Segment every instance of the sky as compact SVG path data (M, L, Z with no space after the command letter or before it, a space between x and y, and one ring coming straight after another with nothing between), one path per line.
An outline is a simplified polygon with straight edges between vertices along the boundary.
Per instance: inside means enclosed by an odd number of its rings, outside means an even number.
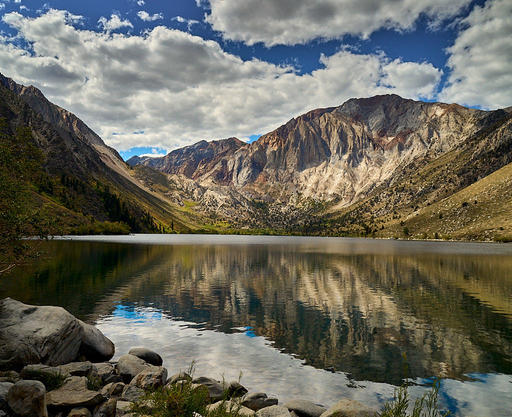
M77 115L126 158L136 154L158 155L198 141L234 137L250 142L310 109L340 105L349 98L395 93L407 98L431 101L455 102L475 108L494 109L512 106L512 0L156 0L70 1L0 0L0 72L22 84L36 86L53 102Z

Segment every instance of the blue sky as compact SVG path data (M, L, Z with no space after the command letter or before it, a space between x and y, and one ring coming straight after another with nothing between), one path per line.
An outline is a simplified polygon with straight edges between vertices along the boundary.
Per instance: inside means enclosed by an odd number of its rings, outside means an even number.
M208 140L234 136L249 141L312 108L339 105L349 98L391 93L422 100L456 102L464 105L489 109L510 106L512 63L512 3L508 0L397 0L393 2L370 0L213 0L163 1L156 0L74 1L0 0L0 72L21 83L36 85L51 100L77 114L125 157L135 154L159 154L204 139Z

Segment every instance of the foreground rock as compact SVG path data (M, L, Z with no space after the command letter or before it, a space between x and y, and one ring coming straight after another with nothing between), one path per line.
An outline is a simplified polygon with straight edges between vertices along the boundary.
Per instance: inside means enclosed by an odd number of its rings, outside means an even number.
M207 411L212 412L223 406L224 410L229 412L238 413L239 416L244 417L251 417L255 416L255 412L249 408L245 407L240 404L233 401L218 401L217 403L211 404L207 406Z
M193 384L205 387L208 391L208 394L211 402L216 402L220 400L225 399L225 394L223 385L220 382L208 377L200 377L192 380Z
M85 377L72 376L66 379L63 386L61 388L51 391L47 395L47 406L59 409L63 408L88 407L95 406L105 400L105 397L99 392L87 389L87 378Z
M132 348L128 353L137 357L152 365L157 366L161 366L163 362L163 361L160 355L153 351L146 348L139 347L137 348Z
M17 415L25 417L47 417L46 396L46 391L44 385L39 381L22 380L18 382L11 387L7 395L7 401L9 406Z
M320 417L372 417L376 416L377 412L376 410L372 409L357 401L348 399L343 399L338 402L331 407L325 412Z
M278 399L274 398L270 398L264 393L248 393L242 397L241 403L242 405L251 409L257 411L263 408L272 406L278 404Z
M256 417L291 417L291 415L289 411L286 407L277 405L267 407L263 408L256 412Z
M166 383L167 377L167 370L162 367L158 367L155 369L147 370L141 372L134 377L130 383L130 385L134 385L145 390L150 389L154 389L158 388L162 386Z
M130 383L132 379L140 373L146 371L157 370L158 368L145 362L145 361L131 354L127 354L120 357L117 364L117 370L119 374L125 383Z
M323 413L327 411L327 409L312 402L300 399L289 400L284 406L290 411L292 411L299 417L320 417Z
M94 361L99 360L108 360L114 355L114 344L97 329L80 321L64 309L60 307L27 305L9 298L0 301L0 352L0 370L18 370L29 364L41 363L52 366L56 366L73 362L81 355Z

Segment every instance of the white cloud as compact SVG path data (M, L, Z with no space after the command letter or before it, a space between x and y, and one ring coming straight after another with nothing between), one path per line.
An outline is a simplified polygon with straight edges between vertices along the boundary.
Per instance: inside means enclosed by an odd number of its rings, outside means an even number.
M200 22L196 20L192 19L187 19L181 16L176 16L171 19L172 21L176 21L183 24L186 24L188 29L190 30L191 26L195 24L199 24Z
M120 16L116 14L112 14L109 20L102 16L98 21L99 24L104 30L108 32L119 29L123 27L128 27L133 28L133 25L128 19L122 20Z
M280 44L290 45L304 43L317 38L333 39L350 33L365 38L380 28L388 28L398 30L410 30L420 15L425 15L434 23L454 16L465 6L469 4L471 0L396 0L392 1L370 0L281 0L277 1L259 0L209 0L210 12L205 18L215 30L220 31L225 39L245 42L249 45L261 42L268 46Z
M137 14L137 15L141 20L146 21L155 21L161 19L163 19L163 14L161 13L156 13L152 15L151 15L145 11L139 11Z
M137 5L141 6L145 5L145 1L143 0L138 0L137 3Z
M33 48L28 51L0 36L0 71L21 83L36 85L54 102L78 115L104 138L106 142L120 150L138 146L147 146L173 149L199 140L234 136L246 137L258 132L268 132L293 117L314 108L339 105L347 99L383 93L394 93L413 98L420 96L432 97L442 73L429 63L415 63L389 59L384 55L364 55L342 50L331 56L321 56L323 67L309 74L300 75L292 70L258 60L245 61L224 51L219 44L181 31L159 26L141 35L114 34L80 29L71 25L80 18L63 11L51 10L35 19L14 12L3 16L4 22L17 30L17 37ZM114 132L134 132L121 135Z
M450 55L448 65L452 71L448 79L448 85L440 95L441 99L468 105L479 105L489 108L506 107L512 105L512 3L508 0L488 0L483 7L476 7L461 23L463 28L459 34L453 46L448 49Z

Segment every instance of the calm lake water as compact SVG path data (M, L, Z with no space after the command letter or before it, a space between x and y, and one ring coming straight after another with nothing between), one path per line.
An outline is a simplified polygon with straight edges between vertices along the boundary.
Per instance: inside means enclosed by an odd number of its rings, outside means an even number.
M170 373L186 369L195 360L196 374L235 380L242 374L241 382L252 390L262 390L283 400L299 397L330 405L343 397L350 397L377 407L393 395L394 386L407 377L418 383L410 389L414 396L422 393L432 377L441 377L440 403L457 416L510 416L512 408L512 244L387 241L362 239L178 235L136 235L119 237L80 237L40 243L44 254L36 264L21 268L0 280L0 297L8 296L32 304L60 305L77 316L96 325L116 343L116 358L135 346L146 346L161 353Z

